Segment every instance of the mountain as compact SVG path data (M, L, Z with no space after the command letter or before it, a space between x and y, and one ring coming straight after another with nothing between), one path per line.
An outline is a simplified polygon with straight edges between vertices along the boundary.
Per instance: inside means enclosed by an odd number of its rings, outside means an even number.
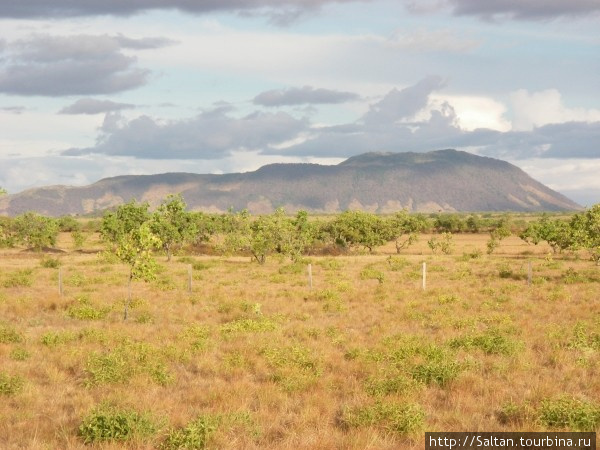
M115 206L134 198L157 206L169 193L182 193L190 209L217 212L232 207L237 210L246 208L253 213L266 213L281 205L289 212L301 209L317 212L337 212L349 209L359 209L375 212L393 212L404 208L414 211L542 211L582 209L579 205L531 178L519 168L504 161L454 150L440 150L427 153L368 153L352 157L334 167L314 164L269 164L253 172L217 175L209 174L175 173L139 176L120 176L103 179L89 186L79 187L54 186L37 188L0 198L0 214L15 215L32 210L50 216L91 213Z

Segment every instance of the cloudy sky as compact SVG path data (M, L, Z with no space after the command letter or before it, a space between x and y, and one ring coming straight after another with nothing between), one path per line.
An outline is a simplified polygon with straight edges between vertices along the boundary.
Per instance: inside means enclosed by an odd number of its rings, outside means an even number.
M85 185L107 176L178 171L209 173L253 170L269 162L314 162L334 164L350 156L369 151L424 151L453 148L508 160L542 182L586 206L600 201L600 0L81 0L23 0L0 3L0 185L12 193L47 184Z

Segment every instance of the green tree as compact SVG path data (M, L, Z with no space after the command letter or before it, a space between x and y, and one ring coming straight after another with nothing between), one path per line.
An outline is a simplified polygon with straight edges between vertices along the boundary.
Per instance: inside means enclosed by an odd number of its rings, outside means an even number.
M583 213L573 216L570 225L574 246L585 249L590 253L590 258L600 266L600 204L596 204Z
M176 195L169 195L152 215L151 226L153 233L161 239L163 249L166 253L168 262L171 260L173 249L193 239L197 233L196 223L191 215L186 212L186 204L180 194Z
M0 188L0 197L8 194L7 190L1 187Z
M372 252L375 247L382 245L386 242L387 235L386 224L382 219L374 214L361 211L353 211L349 210L340 214L326 225L325 229L335 243L346 248L350 248L362 247Z
M116 247L123 237L140 228L139 227L150 219L149 205L146 202L142 203L133 200L120 206L114 211L106 212L103 217L100 229L100 233L104 241Z
M59 230L58 224L56 220L51 218L46 217L33 212L28 212L18 216L14 220L14 230L17 241L22 243L28 247L40 252L46 247L51 247L55 245Z
M487 243L487 253L492 254L497 248L502 240L512 235L510 227L510 220L508 216L501 218L493 228L490 232L490 238Z
M551 220L546 213L540 219L529 223L526 228L519 236L522 240L536 245L540 242L545 241L550 245L554 253L560 252L574 246L572 228L570 223L564 220L557 219Z
M400 253L402 249L407 248L418 240L418 233L424 231L427 227L427 218L421 214L411 215L405 209L396 213L385 222L385 239L389 241L394 241L397 253Z
M124 310L124 320L127 320L129 307L132 299L131 290L132 281L137 280L150 281L155 279L158 266L152 255L153 250L160 248L162 243L159 237L153 233L149 222L145 222L136 229L133 229L120 236L115 249L115 254L119 259L123 263L129 267L128 288L128 296Z
M226 235L224 246L226 252L248 252L260 264L265 264L267 256L275 253L289 257L295 261L299 259L308 245L312 244L316 235L316 230L308 221L307 213L301 211L293 219L287 216L282 208L278 208L274 213L253 218L246 210L237 213L229 212L223 219L223 231Z
M150 221L151 216L148 210L149 206L147 203L139 203L134 200L119 206L115 211L104 213L100 229L102 237L109 247L107 251L113 254L123 263L129 267L128 286L128 295L124 310L124 320L127 319L129 307L131 303L131 289L132 281L137 280L149 281L155 278L157 266L152 254L153 250L160 248L162 243L159 237L152 231Z
M12 218L4 216L0 216L0 247L14 247L17 241L16 236L14 224L14 220Z

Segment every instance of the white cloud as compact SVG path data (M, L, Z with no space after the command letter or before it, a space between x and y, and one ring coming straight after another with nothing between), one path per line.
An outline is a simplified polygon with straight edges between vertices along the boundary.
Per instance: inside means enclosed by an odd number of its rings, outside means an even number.
M505 117L507 110L506 106L502 103L490 97L461 95L440 95L432 94L432 101L437 105L447 102L453 106L461 129L468 131L472 131L479 128L483 128L501 131L509 131L511 128L511 124Z
M561 93L556 89L550 89L531 93L524 89L520 89L511 93L510 97L513 113L513 129L517 131L526 131L549 124L554 124L577 121L582 122L593 122L600 121L600 110L596 109L570 108L566 107L563 103Z

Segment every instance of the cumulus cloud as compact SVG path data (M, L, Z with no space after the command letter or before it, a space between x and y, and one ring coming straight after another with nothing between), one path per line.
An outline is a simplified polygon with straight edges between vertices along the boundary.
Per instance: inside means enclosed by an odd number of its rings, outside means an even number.
M46 0L21 0L13 2L0 2L0 17L19 18L27 18L66 17L100 15L113 15L126 16L153 10L166 9L174 9L190 13L201 14L223 11L230 11L244 14L257 13L269 15L275 23L285 24L303 15L314 11L327 4L336 3L343 3L368 0L200 0L196 1L182 0L90 0L83 1L63 0L54 0L50 3Z
M435 76L430 76L420 81L414 85L401 90L394 89L387 94L382 100L371 106L369 110L362 119L367 125L386 126L394 123L400 120L409 118L413 116L428 104L430 94L434 91L440 89L444 86L444 82L441 77Z
M443 148L476 149L479 154L505 159L556 158L600 158L600 121L574 121L562 123L551 123L525 130L514 130L503 131L483 128L468 130L460 127L460 122L455 110L447 101L437 104L431 101L432 94L444 85L440 78L431 77L402 90L393 90L380 101L374 104L361 119L354 123L315 130L311 138L285 149L285 155L308 156L336 156L341 157L369 151L413 151L420 152Z
M235 153L241 154L254 152L261 155L307 158L341 158L372 151L412 151L421 152L444 148L468 149L484 155L505 159L518 160L534 158L600 158L600 121L576 121L546 124L525 130L466 129L461 127L456 111L448 101L440 101L438 92L446 85L440 77L431 76L401 90L393 89L380 100L372 104L367 112L355 122L323 127L312 124L306 119L298 119L284 112L273 113L255 112L244 117L236 117L231 105L225 104L190 119L166 121L144 116L128 121L117 113L107 113L98 142L93 147L65 150L63 155L76 156L95 154L134 157L140 159L170 159L215 160L229 157Z
M118 111L128 109L135 108L135 105L123 103L119 103L107 100L101 100L90 98L82 98L70 105L65 107L59 111L59 114L86 114L90 115Z
M135 66L136 58L123 53L122 49L145 49L162 47L171 42L160 39L132 39L121 36L99 36L87 35L65 36L36 35L7 44L8 56L0 61L0 92L8 94L21 95L57 96L68 95L110 94L136 88L144 85L150 72Z
M257 95L253 100L254 104L270 107L285 106L291 106L311 104L338 104L360 99L358 95L354 93L305 86L300 88L294 87L286 89L274 90L265 91Z
M64 155L73 156L92 154L101 154L117 156L132 156L144 159L215 159L227 157L235 151L246 151L267 149L294 138L308 127L307 121L296 119L284 112L272 113L255 112L240 119L229 115L230 108L226 107L204 112L191 120L161 121L145 115L127 122L115 113L107 115L100 138L94 147L70 149L63 152Z
M600 110L596 109L569 108L564 105L562 99L560 92L556 89L552 89L531 93L526 90L522 89L514 92L510 95L514 117L513 124L513 129L518 130L530 130L534 128L548 124L578 121L586 121L591 122L596 121L600 121Z
M507 19L528 20L546 20L567 17L585 17L600 13L600 3L596 0L485 0L407 0L406 5L409 10L416 13L428 13L445 9L449 9L456 15L465 15L476 16L485 20Z

